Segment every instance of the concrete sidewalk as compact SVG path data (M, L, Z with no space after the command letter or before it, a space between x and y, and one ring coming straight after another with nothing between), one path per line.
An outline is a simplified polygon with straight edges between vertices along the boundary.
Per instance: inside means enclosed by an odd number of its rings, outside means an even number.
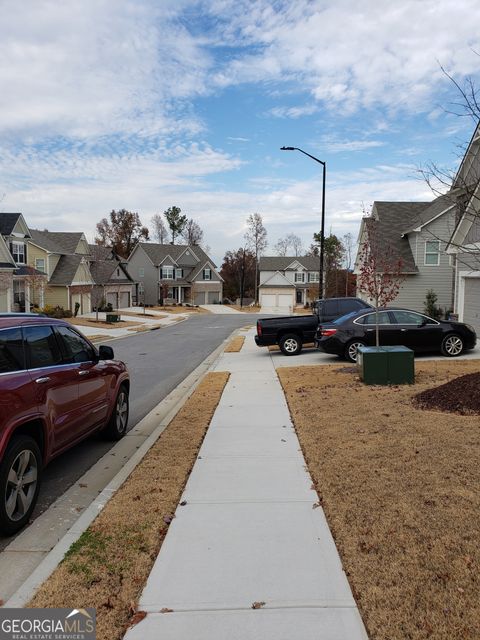
M181 500L184 506L179 506L140 600L139 608L148 615L125 635L126 640L227 640L366 640L366 634L323 512L320 507L291 421L287 405L271 359L255 346L251 329L241 352L224 354L216 366L216 370L227 370L232 373L215 413Z

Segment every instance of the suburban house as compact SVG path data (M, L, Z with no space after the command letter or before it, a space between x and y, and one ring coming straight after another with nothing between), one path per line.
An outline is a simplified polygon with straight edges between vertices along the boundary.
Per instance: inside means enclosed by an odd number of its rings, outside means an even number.
M0 312L28 312L36 295L42 296L46 279L43 273L28 265L29 254L28 245L31 233L21 213L0 213Z
M145 243L141 242L136 245L128 259L128 269L131 276L137 283L137 304L143 303L149 305L156 305L161 300L178 303L205 304L221 303L223 295L223 280L216 269L216 266L209 256L198 246Z
M383 247L401 260L401 271L404 279L399 293L393 304L423 312L428 290L433 290L437 297L437 306L444 311L452 311L454 301L454 269L451 258L446 252L447 245L455 227L456 215L456 208L448 194L437 198L431 202L389 202L377 201L373 204L371 216L362 219L358 241L359 247L355 264L355 274L359 274L363 246L370 236L375 238L374 244ZM359 291L357 295L371 302L365 293Z
M457 173L450 192L451 199L456 201L458 223L447 247L447 252L453 259L455 266L455 293L454 310L460 320L473 326L480 337L480 123L476 128Z
M43 301L37 298L36 302L42 307L46 305L58 306L75 311L75 304L79 304L79 313L91 312L92 307L91 296L94 283L89 267L89 263L91 258L89 246L85 236L82 232L51 232L47 230L42 231L31 229L28 241L28 263L37 270L47 275L47 281Z
M92 308L111 304L113 309L130 307L135 296L135 284L127 269L127 262L121 260L110 247L106 247L94 244L89 246L90 253L89 264L90 271L94 284L92 291Z
M296 305L303 306L318 298L319 274L319 258L310 256L300 257L288 257L274 256L272 257L261 257L259 261L259 301L263 312L280 313L291 313Z

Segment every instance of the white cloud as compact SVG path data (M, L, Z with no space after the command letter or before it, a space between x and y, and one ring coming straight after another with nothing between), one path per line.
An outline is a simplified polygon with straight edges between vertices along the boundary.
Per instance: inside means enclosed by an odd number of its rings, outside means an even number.
M306 106L285 107L287 106L275 107L268 111L268 115L279 118L287 118L296 119L308 115L312 115L318 111L318 105L304 105Z
M377 140L369 140L365 139L359 140L339 140L334 137L324 136L321 140L318 146L331 153L335 153L347 151L350 152L363 151L368 149L381 147L385 145L384 142Z

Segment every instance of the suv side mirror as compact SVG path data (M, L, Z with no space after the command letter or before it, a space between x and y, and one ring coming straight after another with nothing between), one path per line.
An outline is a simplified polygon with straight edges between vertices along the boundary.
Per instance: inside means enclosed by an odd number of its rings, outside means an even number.
M114 352L112 348L108 346L102 345L101 345L98 352L99 354L99 359L102 360L110 360L114 359Z

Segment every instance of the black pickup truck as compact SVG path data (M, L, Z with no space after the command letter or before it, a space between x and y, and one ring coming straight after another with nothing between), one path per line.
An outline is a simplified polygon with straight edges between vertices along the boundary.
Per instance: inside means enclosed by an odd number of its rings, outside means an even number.
M326 323L353 311L358 311L364 308L372 308L369 304L358 298L331 298L323 300L319 300L314 303L312 315L302 316L290 316L257 320L257 333L255 340L257 346L269 346L278 344L283 354L290 356L299 354L304 344L313 343L318 324Z

